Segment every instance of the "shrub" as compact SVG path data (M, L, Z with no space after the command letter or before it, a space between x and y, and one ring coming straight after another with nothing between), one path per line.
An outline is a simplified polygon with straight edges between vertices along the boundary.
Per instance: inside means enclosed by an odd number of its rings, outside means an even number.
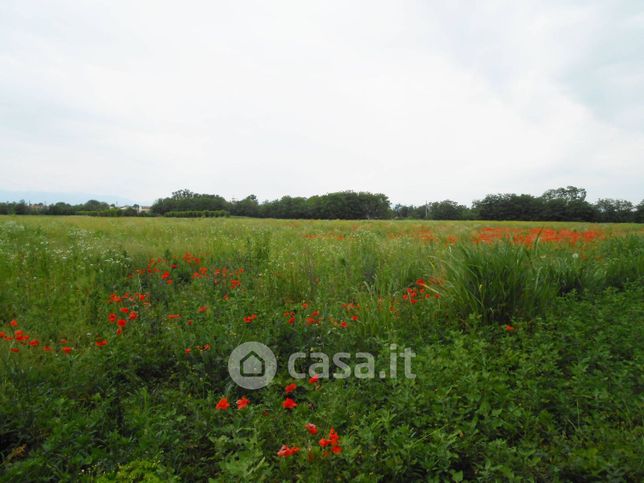
M225 210L203 210L199 211L170 211L165 213L164 216L169 217L196 218L224 217L230 216L229 212Z

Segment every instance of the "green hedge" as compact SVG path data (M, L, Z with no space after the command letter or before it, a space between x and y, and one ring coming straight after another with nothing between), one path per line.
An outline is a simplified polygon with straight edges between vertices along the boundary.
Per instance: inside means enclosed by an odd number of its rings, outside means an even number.
M170 211L165 213L164 216L169 217L196 218L224 217L230 216L229 212L225 210L203 210L199 211Z

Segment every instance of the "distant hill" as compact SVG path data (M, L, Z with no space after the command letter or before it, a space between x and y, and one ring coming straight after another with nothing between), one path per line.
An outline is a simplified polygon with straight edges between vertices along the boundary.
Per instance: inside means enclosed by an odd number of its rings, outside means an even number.
M0 202L17 202L21 200L32 203L42 203L49 204L62 201L71 204L80 204L92 199L105 202L119 206L138 204L143 206L145 203L118 196L83 193L55 192L23 191L16 191L0 190Z

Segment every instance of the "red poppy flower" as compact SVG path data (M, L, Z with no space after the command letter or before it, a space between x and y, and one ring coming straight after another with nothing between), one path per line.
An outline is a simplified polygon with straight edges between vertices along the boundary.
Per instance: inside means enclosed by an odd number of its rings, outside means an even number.
M507 324L509 325L505 325L504 329L506 332L510 332L516 329L511 325Z
M238 411L239 410L241 410L247 407L250 402L250 400L244 396L243 397L239 399L236 402Z
M30 346L32 347L36 347L40 345L40 342L37 340L31 340L29 343Z
M18 322L14 319L15 320L10 321L10 325L13 327L14 327L18 326Z
M128 317L130 321L131 320L136 320L138 317L138 313L134 311L133 311L131 312L130 312Z
M117 325L121 328L125 327L127 325L127 321L124 319L120 319L117 321Z
M201 306L198 308L198 312L201 313L202 313L206 312L207 308L207 306Z
M305 428L311 435L315 435L318 433L318 429L316 425L311 423L307 423L305 426Z
M286 445L282 445L282 446L279 451L278 449L277 456L280 457L289 457L299 452L301 448L297 447L289 447Z
M215 408L217 410L227 410L230 406L230 405L226 397L222 397L217 404Z
M15 347L12 347L10 350L11 352L16 353L20 352L20 349Z
M64 353L69 354L73 351L72 347L66 346L65 346L61 348L61 349Z
M129 312L129 308L125 307L122 307L118 310L123 313L127 313Z
M171 320L173 319L176 319L181 318L181 315L179 314L170 314L166 317Z
M44 351L48 352L52 351L52 348L49 346L44 346L43 349Z
M292 409L294 409L298 405L292 398L288 397L282 403L283 408L291 410Z
M310 385L311 384L314 384L319 382L319 375L317 374L313 375L315 376L310 377L308 381Z
M184 351L185 355L189 355L191 352L191 348L186 348Z
M290 384L285 387L285 391L287 394L292 392L296 390L297 386L297 384L293 383L291 384Z
M116 322L117 318L117 315L114 313L110 313L108 316L108 320L112 323Z
M343 451L339 444L340 437L332 427L329 432L329 435L327 439L323 438L319 440L319 445L324 448L330 446L333 453L335 454L339 454Z

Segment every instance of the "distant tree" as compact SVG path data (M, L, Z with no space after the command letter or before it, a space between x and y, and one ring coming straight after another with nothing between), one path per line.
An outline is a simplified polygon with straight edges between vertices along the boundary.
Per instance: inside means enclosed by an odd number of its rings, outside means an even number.
M554 189L550 189L543 193L542 198L547 201L556 199L563 200L567 202L585 201L587 194L586 190L583 188L578 188L573 186L569 186L565 188L562 187Z
M642 200L637 206L635 210L635 219L634 221L638 223L644 223L644 200Z
M164 214L170 211L220 211L218 210L230 211L230 205L222 196L207 194L198 194L186 189L173 192L171 197L159 199L151 206L151 211L156 214Z
M310 217L310 212L308 200L303 197L295 197L285 196L278 200L266 201L260 206L260 215L263 217L272 218L301 219Z
M197 194L188 189L183 189L172 192L171 199L180 201L183 200L188 200L193 198L198 195Z
M541 197L543 204L540 219L550 221L593 221L596 217L596 211L594 207L586 201L586 189L569 186L567 187L547 190Z
M108 203L95 200L90 200L85 203L76 207L77 211L95 211L108 210L110 207Z
M392 214L388 197L383 194L376 194L365 192L344 191L331 193L319 196L313 196L307 199L307 214L309 218L326 219L385 219L391 217Z
M626 200L612 199L600 199L594 204L598 213L599 221L606 222L612 222L616 223L625 222L631 222L635 220L636 216L635 208L631 202Z
M14 213L17 215L23 215L30 214L30 210L28 205L27 204L24 200L20 201L14 205Z
M258 217L259 213L259 204L256 196L252 194L242 200L235 202L231 203L231 214L238 216Z
M387 219L392 217L391 204L389 198L381 193L358 192L358 201L361 206L361 210L367 219Z
M48 206L47 214L52 215L72 215L76 212L75 208L71 205L63 202L59 202Z
M413 206L409 206L398 204L396 204L393 209L393 213L396 218L410 218L414 208Z
M473 203L473 207L478 213L479 218L485 220L539 220L542 203L540 199L528 194L496 194L494 195L488 195L482 200L478 200Z
M445 200L443 201L430 203L428 208L429 218L436 220L459 220L464 219L464 216L467 210L466 206L458 204L457 202L449 200Z

